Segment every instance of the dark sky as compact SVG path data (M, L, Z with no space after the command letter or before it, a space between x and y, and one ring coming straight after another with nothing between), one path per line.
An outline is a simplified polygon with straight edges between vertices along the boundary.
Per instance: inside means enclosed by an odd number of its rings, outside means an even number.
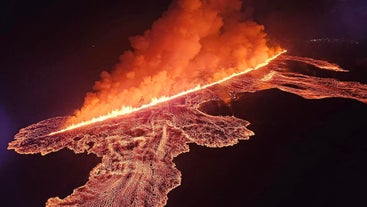
M129 49L128 37L141 33L168 8L170 0L98 1L45 1L5 0L0 3L0 183L0 206L41 206L49 196L65 196L71 193L72 189L84 183L91 168L99 162L93 155L75 155L67 150L42 157L38 155L21 155L6 150L7 144L20 128L50 117L70 114L82 104L85 93L89 91L102 70L110 70L124 50ZM251 130L255 130L256 136L250 141L231 148L219 149L207 149L192 145L192 152L181 156L177 160L178 167L183 173L183 185L170 193L169 206L220 206L315 206L367 206L363 196L367 193L364 164L367 150L364 131L367 112L366 106L354 101L339 99L317 100L306 100L274 90L246 96L234 105L235 114L253 123ZM344 50L315 52L306 46L297 52L307 55L320 55L359 69L349 77L367 82L366 70L367 4L364 0L318 0L301 1L279 0L246 0L244 12L249 17L264 25L271 40L291 48L304 44L309 40L321 38L338 39ZM351 54L358 59L351 63L339 57L344 54ZM253 103L248 107L243 107L247 102Z

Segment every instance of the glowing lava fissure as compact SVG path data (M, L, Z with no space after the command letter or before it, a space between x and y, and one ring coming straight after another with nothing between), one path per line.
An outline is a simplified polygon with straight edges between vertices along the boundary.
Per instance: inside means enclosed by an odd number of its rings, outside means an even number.
M95 123L104 121L108 119L117 117L123 115L133 113L167 101L169 101L182 96L201 90L217 84L219 84L231 79L231 78L245 74L253 70L255 70L265 66L275 59L287 51L283 50L269 59L253 68L249 68L243 71L236 73L234 73L218 81L208 84L201 86L199 85L194 88L184 91L172 96L168 97L163 96L158 98L153 98L150 103L139 106L141 107L123 106L119 110L115 110L105 115L93 118L92 119L68 126L60 130L51 133L48 135L52 135L64 132Z
M254 133L247 128L250 122L231 116L214 116L206 114L198 109L201 104L213 100L221 100L218 89L235 94L246 92L254 92L274 88L310 99L317 99L331 97L338 97L355 99L362 102L367 103L367 85L356 82L343 82L328 78L320 78L293 72L284 68L286 63L291 57L284 58L280 56L260 69L233 77L221 83L177 97L162 104L156 105L127 114L57 134L50 134L64 125L69 117L58 117L45 120L22 129L15 136L15 140L10 143L8 148L24 154L40 153L43 155L66 148L72 150L76 153L92 153L102 158L102 163L98 164L90 173L88 183L74 190L72 194L62 199L58 197L51 198L47 201L46 206L81 206L85 207L98 206L164 206L168 201L167 193L181 184L181 174L173 162L173 158L182 153L189 151L188 143L195 143L199 145L210 147L219 147L232 146L240 141L249 139ZM320 68L326 70L321 63ZM319 61L314 61L319 65Z
M207 85L215 84L237 73L241 73L262 64L275 55L282 51L278 46L270 46L263 26L249 19L241 12L242 0L175 0L164 14L143 34L130 38L131 50L124 52L121 56L118 64L109 72L102 72L100 80L96 82L91 92L87 93L82 107L74 113L74 116L69 119L64 127L92 120L104 120L106 114L125 114L143 107L148 107L155 102L164 102L169 97L174 97L178 94L185 94L185 91L195 91Z

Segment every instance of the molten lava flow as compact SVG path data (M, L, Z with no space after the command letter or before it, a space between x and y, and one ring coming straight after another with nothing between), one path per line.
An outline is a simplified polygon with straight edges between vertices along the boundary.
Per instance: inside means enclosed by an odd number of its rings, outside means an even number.
M339 65L322 60L318 60L306 57L288 56L283 56L283 59L286 60L290 60L294 61L303 62L312 65L321 69L330 70L338 72L348 72L348 70L346 70L340 67Z
M195 143L199 145L210 147L221 147L234 145L241 140L249 139L254 133L247 129L248 122L232 116L214 116L206 114L198 109L201 104L206 102L220 99L217 90L218 85L206 86L205 90L194 89L190 93L178 95L167 100L170 104L164 104L147 109L142 108L133 113L81 127L58 134L52 133L66 122L67 117L57 117L42 121L20 130L8 147L15 150L19 153L30 154L39 153L43 155L66 148L70 149L77 153L87 152L93 153L102 158L102 163L98 164L90 173L88 183L74 190L72 194L62 199L58 197L50 198L47 202L47 206L122 206L153 206L160 207L166 205L168 192L181 184L181 174L173 162L173 158L182 153L189 151L188 143ZM244 92L255 92L267 89L275 88L307 98L317 99L331 97L339 97L355 99L362 102L367 103L367 85L356 82L342 82L334 79L309 76L294 72L284 67L289 60L284 60L281 56L260 69L230 77L218 84L232 94L238 94ZM293 57L292 61L296 61L297 57Z
M55 132L49 134L52 135L68 131L76 128L81 127L98 122L101 122L111 118L139 111L140 110L145 109L152 106L180 97L196 91L207 88L214 85L219 84L228 80L234 77L245 74L251 71L265 66L282 54L286 52L286 50L280 52L272 57L268 59L263 63L260 64L253 68L249 68L241 72L234 73L218 81L208 84L201 86L199 85L194 88L184 91L169 97L164 96L159 98L153 98L151 102L143 105L139 107L126 106L122 106L120 110L115 110L105 115L100 116L92 119L68 126L62 129Z

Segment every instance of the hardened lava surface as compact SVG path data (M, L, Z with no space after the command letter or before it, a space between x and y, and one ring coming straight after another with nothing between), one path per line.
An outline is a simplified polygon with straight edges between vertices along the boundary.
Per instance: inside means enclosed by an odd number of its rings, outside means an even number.
M181 175L172 161L174 157L189 150L187 144L192 142L209 147L220 147L234 145L240 140L249 138L253 133L246 128L249 122L233 117L216 117L205 114L197 109L199 102L198 97L210 99L208 90L206 95L198 93L194 95L181 98L143 111L118 118L108 120L97 124L50 136L48 134L59 128L66 121L68 117L58 117L42 121L21 130L15 137L15 141L9 144L9 148L14 149L18 152L28 154L38 153L45 154L56 151L66 147L77 153L87 152L93 153L102 158L102 162L91 171L89 180L85 185L74 190L72 194L63 199L57 197L48 199L46 206L164 206L167 201L167 193L172 189L180 185Z
M238 94L244 92L254 92L271 88L275 88L301 96L305 98L316 99L331 97L351 98L362 102L367 103L367 85L356 82L343 82L329 78L321 78L293 72L287 69L286 62L290 60L303 62L326 70L346 72L335 65L303 58L302 57L281 57L267 66L256 71L233 78L225 82L137 112L96 123L58 134L48 135L63 127L68 117L57 117L42 121L20 130L15 136L15 140L9 143L9 149L13 149L19 153L28 154L40 153L44 155L67 147L77 153L87 152L102 157L102 162L93 169L86 184L74 190L72 194L62 199L58 197L51 198L47 201L46 206L83 206L87 207L104 206L164 206L167 202L167 193L181 183L181 174L173 162L173 158L182 153L189 151L188 143L194 143L209 147L221 147L234 145L240 140L245 140L255 133L246 128L250 122L231 116L211 116L199 110L201 104L213 100L223 99L223 93L233 99Z

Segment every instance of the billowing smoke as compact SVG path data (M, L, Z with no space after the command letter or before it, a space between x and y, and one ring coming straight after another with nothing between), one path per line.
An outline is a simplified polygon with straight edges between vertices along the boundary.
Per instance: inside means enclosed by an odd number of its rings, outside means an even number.
M238 0L176 0L170 6L167 12L153 24L151 29L145 31L143 35L132 37L130 41L133 49L124 53L120 58L120 62L111 73L102 72L100 81L95 82L94 91L87 94L83 107L77 111L71 122L77 122L106 114L123 106L137 106L151 102L153 97L169 96L197 86L219 80L231 74L257 65L263 62L270 56L274 54L276 49L269 49L263 27L252 21L246 20L241 12L242 2Z

